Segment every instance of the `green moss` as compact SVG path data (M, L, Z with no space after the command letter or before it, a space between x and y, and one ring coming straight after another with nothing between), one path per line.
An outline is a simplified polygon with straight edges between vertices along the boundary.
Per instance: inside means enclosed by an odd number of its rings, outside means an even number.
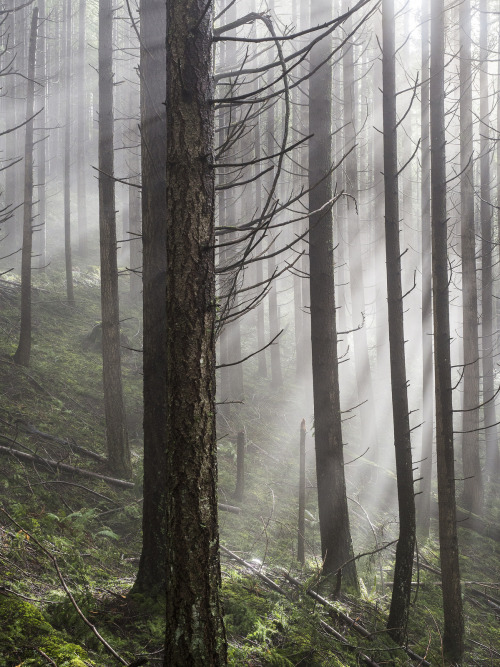
M43 652L60 667L85 667L84 659L88 664L92 664L87 653L82 647L66 641L62 634L53 629L43 616L42 612L32 605L15 597L0 595L0 667L13 667L21 663L25 666L32 665L46 665L48 660L42 656Z

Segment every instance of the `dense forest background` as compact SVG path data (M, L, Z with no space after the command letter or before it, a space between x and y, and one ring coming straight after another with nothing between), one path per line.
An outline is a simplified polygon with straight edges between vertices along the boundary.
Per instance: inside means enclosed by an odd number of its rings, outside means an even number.
M0 2L0 387L0 665L113 665L500 665L499 477L500 211L500 8L496 0L404 1L194 0L33 0Z

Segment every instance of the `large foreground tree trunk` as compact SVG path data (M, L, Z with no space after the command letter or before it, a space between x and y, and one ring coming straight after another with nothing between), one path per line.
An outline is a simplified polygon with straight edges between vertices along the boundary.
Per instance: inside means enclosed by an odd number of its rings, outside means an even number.
M166 463L167 441L165 425L167 419L166 406L166 251L166 231L164 217L166 206L166 145L165 108L166 84L166 6L164 0L142 0L140 7L141 42L140 67L141 97L142 218L143 258L143 351L144 431L144 479L143 544L138 574L133 590L153 597L165 593L166 551L165 533L167 484L166 479Z
M315 72L310 80L310 132L312 136L309 147L309 186L313 187L309 197L309 206L311 211L323 210L310 216L309 221L311 332L316 460L320 530L324 574L334 573L352 557L352 545L347 504L344 464L339 385L333 251L333 230L332 207L326 205L332 198L332 180L330 176L324 177L331 170L332 85L331 68L328 64L314 70L329 57L330 42L325 38L311 54L311 71ZM355 565L353 561L344 569L343 576L348 584L356 588L358 584ZM324 11L314 17L315 22L321 23L329 19L329 11Z
M436 439L439 513L439 533L444 617L443 652L447 664L462 663L464 626L460 580L456 516L452 398L450 347L449 287L447 245L448 228L447 223L447 187L446 172L444 94L444 0L434 0L432 4L431 25L430 110L431 144L431 193L433 304L436 421Z
M101 0L99 7L99 216L101 271L102 344L103 364L103 381L108 458L111 469L116 474L126 478L131 476L131 466L122 385L120 348L119 311L117 254L114 167L113 138L113 94L112 39L113 11L111 0Z
M226 646L220 598L220 572L217 512L217 474L215 418L215 293L213 127L211 64L212 12L206 0L171 0L167 5L167 184L166 211L168 268L167 273L167 488L167 521L165 535L167 546L165 667L206 667L226 664Z

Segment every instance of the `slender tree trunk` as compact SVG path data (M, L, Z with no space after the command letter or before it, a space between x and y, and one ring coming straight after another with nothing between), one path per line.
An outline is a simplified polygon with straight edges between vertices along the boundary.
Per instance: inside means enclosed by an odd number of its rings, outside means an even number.
M112 37L113 13L111 0L101 0L99 7L99 217L101 273L102 342L103 364L103 381L108 457L110 467L115 473L124 477L131 477L131 465L128 441L125 409L123 400L120 347L118 280L115 197L113 135L113 100Z
M277 281L273 280L269 290L268 301L269 334L271 340L280 332L280 321L277 288ZM283 385L283 380L281 360L281 347L279 339L270 346L271 387L278 388ZM276 151L275 135L276 129L276 117L275 110L277 105L272 103L266 114L267 155L273 155ZM270 257L267 261L267 275L270 280L276 269L276 257ZM276 247L272 241L273 235L269 236L271 245L270 254L276 253ZM268 84L271 85L275 73L271 69L268 75ZM269 180L269 188L274 178L274 174L271 170ZM274 0L270 0L270 10L274 10ZM269 57L273 57L273 51Z
M297 559L303 566L305 563L305 513L306 491L306 451L305 447L306 437L306 426L305 419L302 419L300 427L299 452L299 491L298 514L298 538Z
M460 580L456 518L452 399L450 348L449 289L447 242L447 207L446 150L444 99L444 0L434 0L432 4L431 32L430 99L432 253L434 344L436 418L436 436L439 518L439 533L441 564L444 620L443 647L445 661L461 664L463 654L464 624Z
M353 556L346 494L338 371L336 314L333 254L333 228L331 206L309 216L309 230L311 333L315 431L316 461L320 531L324 574L332 574ZM311 53L310 99L309 118L311 138L309 148L309 187L314 187L309 196L310 211L317 211L333 198L331 178L324 176L331 170L332 85L330 65L325 65L314 71L328 56L331 44L325 38ZM355 563L351 562L343 571L344 580L354 588L358 587ZM329 19L330 11L324 10L315 16L315 21L321 23Z
M396 100L396 58L394 0L382 0L383 42L383 126L384 148L385 212L385 225L389 335L391 382L399 514L399 538L397 546L393 589L388 624L388 633L399 643L403 643L406 638L410 606L411 585L416 536L414 490L407 385L401 267L399 193Z
M21 321L19 345L14 356L14 362L23 366L29 366L30 361L32 329L31 320L31 309L32 237L33 231L32 227L33 195L33 123L34 101L35 65L38 18L38 6L33 10L30 33L28 63L26 114L27 122L26 127L24 168L25 166L24 185L23 232L21 285Z
M212 45L211 41L212 15L206 0L173 0L167 4L167 183L166 212L168 269L167 274L167 475L166 486L168 490L166 537L168 558L166 596L166 624L165 667L207 667L226 664L226 646L220 598L220 573L217 513L217 478L215 412L215 265L213 137L213 116L211 68Z
M243 500L245 485L245 460L246 440L245 431L240 431L237 435L237 478L235 492L234 496L237 501L241 501Z
M429 0L423 0L422 21L422 75L421 98L421 164L421 201L422 247L422 385L423 389L422 404L423 415L420 475L420 493L418 497L418 524L419 534L424 538L429 536L431 511L430 510L432 471L434 404L433 396L434 392L432 353L433 349L432 324L432 271L431 228L430 171L431 158L430 154L429 79L430 52L429 35Z
M38 140L37 153L37 169L38 219L34 228L34 246L37 259L38 269L45 270L47 264L46 249L46 170L47 141L46 128L47 111L46 107L47 101L47 62L46 17L46 0L39 0L38 4L39 10L40 23L38 31L37 68L38 75L37 80L40 85L39 97L40 101L40 112L37 117L37 124L41 129Z
M463 315L463 345L464 363L463 386L462 451L464 486L462 503L465 508L477 514L481 514L483 502L483 488L479 454L479 374L478 317L474 207L473 137L472 86L471 59L471 9L470 0L464 0L460 5L460 133L461 191L461 216Z
M163 216L166 209L166 158L166 113L165 109L166 87L166 6L164 0L141 0L140 9L141 48L140 59L142 198L143 296L143 368L144 416L144 478L143 545L137 578L133 590L152 597L163 595L165 591L167 560L166 532L167 452L167 433L165 427L167 419L166 386L167 367L166 350L166 249L166 230Z
M86 177L86 149L87 131L86 122L87 118L86 99L86 64L85 60L86 50L85 22L86 16L86 0L79 0L78 48L78 65L77 69L78 75L77 80L78 84L77 141L77 174L78 230L79 253L82 258L86 258L88 250L87 245L87 210Z
M265 330L265 316L264 303L261 301L255 309L256 315L257 345L257 349L261 349L266 345ZM259 122L256 122L254 136L255 160L260 160L261 156L261 130ZM259 377L267 377L267 368L266 353L262 352L258 354L258 373ZM259 177L255 183L255 201L259 213L262 209L262 184ZM256 284L262 284L264 279L263 265L262 261L256 261ZM256 162L255 169L255 176L258 172L259 166Z
M492 223L493 213L491 201L490 149L491 151L488 76L488 0L480 0L480 135L480 183L481 199L480 206L482 253L482 357L484 429L486 444L486 469L489 479L493 479L495 468L495 461L498 455L498 431L496 425L496 411L494 395L494 359L493 314L493 256L494 240L492 236Z
M66 282L67 296L68 303L73 306L75 304L73 283L72 262L71 223L70 196L71 147L70 143L71 135L71 69L72 59L71 36L71 0L66 0L64 7L64 16L63 20L65 29L65 115L64 138L64 173L63 177L64 185L64 223L65 257Z
M8 256L18 251L19 247L16 243L17 208L19 193L16 168L14 164L6 170L5 193L6 201L12 212L6 226L6 238L4 254ZM19 118L18 107L16 99L19 76L6 77L6 96L4 100L8 114L9 124L15 127L19 124ZM9 59L13 61L13 66L16 71L19 67L17 55L16 32L17 12L12 12L7 15L5 28L8 33L9 41L9 49L6 54ZM19 158L19 150L18 131L11 131L6 136L6 157L11 161ZM16 266L16 259L9 256L9 268ZM9 8L13 7L13 0L9 1Z
M360 194L358 172L358 161L355 101L357 97L356 73L354 63L354 43L355 35L346 45L343 52L343 81L345 161L346 192L354 198L347 201L346 209L349 268L349 276L352 310L353 348L361 438L364 446L376 450L378 445L376 423L374 412L374 401L366 326L364 319L366 311L364 292L363 263L361 245L361 231L358 208L358 202ZM346 22L346 32L351 32L352 20Z

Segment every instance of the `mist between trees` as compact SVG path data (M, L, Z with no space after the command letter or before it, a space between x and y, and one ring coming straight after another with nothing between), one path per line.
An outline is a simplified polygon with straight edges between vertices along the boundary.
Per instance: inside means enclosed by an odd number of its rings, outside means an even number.
M137 354L143 378L143 477L142 550L132 594L166 599L165 665L226 665L227 641L223 623L218 513L217 447L237 440L238 476L236 498L244 514L250 449L244 437L259 418L259 391L269 392L278 405L295 405L293 425L276 409L267 426L314 438L314 452L302 449L298 539L290 547L304 569L319 563L323 595L360 594L355 498L365 507L396 517L393 583L385 629L396 645L407 646L417 545L438 534L442 598L442 665L467 663L456 512L470 530L486 533L498 514L499 275L500 109L499 4L494 0L446 2L261 0L127 0L118 6L108 0L5 0L0 6L0 66L2 278L5 285L20 283L20 327L14 363L30 369L35 361L33 314L39 286L56 275L68 306L79 309L78 286L91 267L98 267L101 301L101 322L89 322L89 340L101 350L107 474L138 484L138 461L132 458L122 374L123 354ZM305 540L306 476L320 533L317 551ZM142 314L138 347L123 341L124 304ZM279 451L261 442L270 467Z

